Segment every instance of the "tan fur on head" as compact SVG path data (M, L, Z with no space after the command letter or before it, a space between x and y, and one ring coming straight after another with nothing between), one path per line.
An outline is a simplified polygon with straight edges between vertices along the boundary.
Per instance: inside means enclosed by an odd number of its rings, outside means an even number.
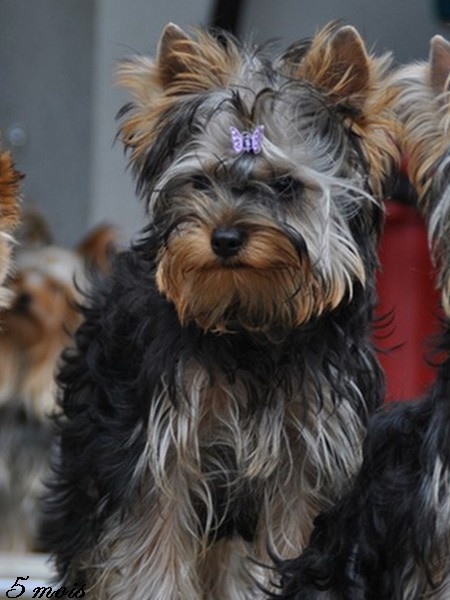
M122 140L131 151L131 161L140 161L158 133L164 130L164 113L182 97L206 92L214 89L246 86L246 59L250 64L253 59L250 49L245 59L231 39L224 45L207 33L198 31L194 39L171 22L165 29L160 39L155 60L144 57L137 57L121 65L118 70L118 84L132 92L132 107L119 130ZM299 62L281 61L285 73L292 78L307 81L324 93L331 103L349 109L348 126L360 137L364 153L370 167L370 181L375 195L382 194L383 183L392 166L392 162L398 160L395 123L391 113L393 93L384 83L390 64L390 55L376 57L368 54L363 41L357 31L351 26L340 27L332 22L317 33L305 55Z

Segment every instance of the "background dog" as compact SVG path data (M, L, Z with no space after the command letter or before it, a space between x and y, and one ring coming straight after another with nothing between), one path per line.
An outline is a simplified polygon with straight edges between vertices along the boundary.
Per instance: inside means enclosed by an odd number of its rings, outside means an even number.
M142 597L154 600L254 598L270 580L268 545L278 554L289 557L307 542L315 515L336 501L358 468L367 418L383 398L383 381L371 340L377 243L384 217L378 198L396 152L391 137L390 100L383 87L388 58L370 56L354 28L329 25L308 42L298 42L273 62L263 50L244 46L223 33L189 35L171 24L163 32L155 60L138 56L120 67L120 81L133 96L122 112L120 135L130 154L132 167L150 219L140 241L116 259L111 278L95 291L59 379L62 387L61 456L55 474L49 513L54 517L50 544L62 582L83 584L96 599Z
M35 229L29 226L30 219L24 214L21 232L17 233L19 245L14 253L14 269L6 285L12 298L10 307L3 312L0 338L0 550L22 552L42 549L38 532L42 524L41 497L43 493L43 481L48 469L50 454L54 436L54 429L50 417L55 408L56 391L55 376L61 351L70 343L72 335L82 318L76 306L81 297L80 289L86 290L86 263L99 260L104 265L106 247L114 241L114 231L111 227L102 226L91 232L74 251L53 245L41 244L35 239ZM36 218L31 221L36 226Z

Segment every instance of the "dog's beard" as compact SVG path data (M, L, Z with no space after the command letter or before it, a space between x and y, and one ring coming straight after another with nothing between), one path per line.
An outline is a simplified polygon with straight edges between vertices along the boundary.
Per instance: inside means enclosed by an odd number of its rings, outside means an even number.
M354 279L364 282L364 268L358 254L354 252L353 272L343 271L326 278L314 268L306 250L300 252L286 234L274 227L258 227L250 233L247 243L238 256L223 260L215 256L210 246L210 233L206 227L194 226L173 235L159 258L156 277L158 288L175 306L182 325L194 322L205 331L228 332L241 328L250 331L266 332L277 329L288 330L305 323L313 317L338 306L346 295L351 296Z

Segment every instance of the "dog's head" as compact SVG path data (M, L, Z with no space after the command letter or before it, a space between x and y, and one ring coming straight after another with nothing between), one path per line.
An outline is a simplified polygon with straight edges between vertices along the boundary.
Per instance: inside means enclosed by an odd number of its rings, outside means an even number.
M81 258L74 252L55 246L48 246L17 252L15 270L9 284L14 294L14 300L9 310L5 312L3 336L14 336L16 343L22 346L24 353L35 347L45 345L53 358L52 349L54 345L60 350L68 341L70 333L74 331L79 321L78 311L76 310L77 294L75 279L79 279L82 272Z
M410 180L417 191L419 205L427 221L429 238L436 260L439 264L439 285L442 290L442 299L445 312L450 317L450 45L442 36L436 36L431 40L429 60L400 68L393 76L393 86L397 91L396 109L402 126L401 145L406 158Z
M14 255L14 269L7 283L13 298L11 305L4 313L3 325L0 335L0 346L6 352L8 348L17 348L30 368L35 363L46 361L54 361L64 347L69 343L71 335L82 319L77 306L88 286L86 274L87 263L93 263L99 270L107 270L107 250L114 242L114 229L108 226L99 226L87 234L77 248L70 249L51 244L36 245L23 240ZM24 213L24 223L28 219Z
M247 48L224 34L214 36L199 31L193 38L174 25L167 26L160 40L155 61L141 56L121 65L118 81L132 92L132 100L122 111L121 137L129 151L141 194L146 200L158 249L155 258L158 289L174 304L183 325L193 321L203 329L212 331L290 329L333 309L353 296L355 286L365 286L374 275L375 246L381 223L381 210L372 193L378 195L395 151L390 136L389 103L382 85L388 59L369 56L358 33L351 27L326 26L311 42L293 45L280 57L271 61L261 50Z

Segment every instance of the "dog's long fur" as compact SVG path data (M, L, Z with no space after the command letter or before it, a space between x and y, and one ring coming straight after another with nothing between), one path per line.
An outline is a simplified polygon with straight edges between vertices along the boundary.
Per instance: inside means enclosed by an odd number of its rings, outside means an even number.
M54 525L50 542L61 582L82 584L97 599L144 597L154 600L249 599L260 594L256 580L267 585L271 574L262 564L268 561L267 544L280 556L292 556L307 542L315 515L332 504L359 467L367 418L383 398L383 380L371 341L376 247L382 223L382 208L371 192L379 194L396 152L391 140L390 99L381 89L389 59L369 56L357 32L351 27L328 26L310 42L297 44L272 63L261 49L247 48L225 34L197 33L193 38L171 24L164 31L155 61L140 56L122 65L119 80L132 92L132 99L122 112L121 136L130 153L138 188L148 207L149 223L135 247L118 257L111 278L94 292L77 335L77 348L67 354L60 381L62 387L61 452L50 499ZM258 125L265 126L261 153L235 155L231 149L230 126L251 132ZM239 235L240 249L230 257L212 249L216 234L223 232Z
M438 283L441 289L444 314L442 341L439 347L442 362L437 370L435 384L423 400L388 408L376 416L370 426L364 450L364 462L353 489L333 510L319 519L309 547L299 559L281 564L283 598L294 600L447 600L450 596L450 262L450 147L449 110L450 44L437 35L431 42L430 61L401 68L393 77L392 85L397 91L397 109L402 128L401 144L407 158L410 177L418 193L419 203L428 224L429 238L439 270Z

